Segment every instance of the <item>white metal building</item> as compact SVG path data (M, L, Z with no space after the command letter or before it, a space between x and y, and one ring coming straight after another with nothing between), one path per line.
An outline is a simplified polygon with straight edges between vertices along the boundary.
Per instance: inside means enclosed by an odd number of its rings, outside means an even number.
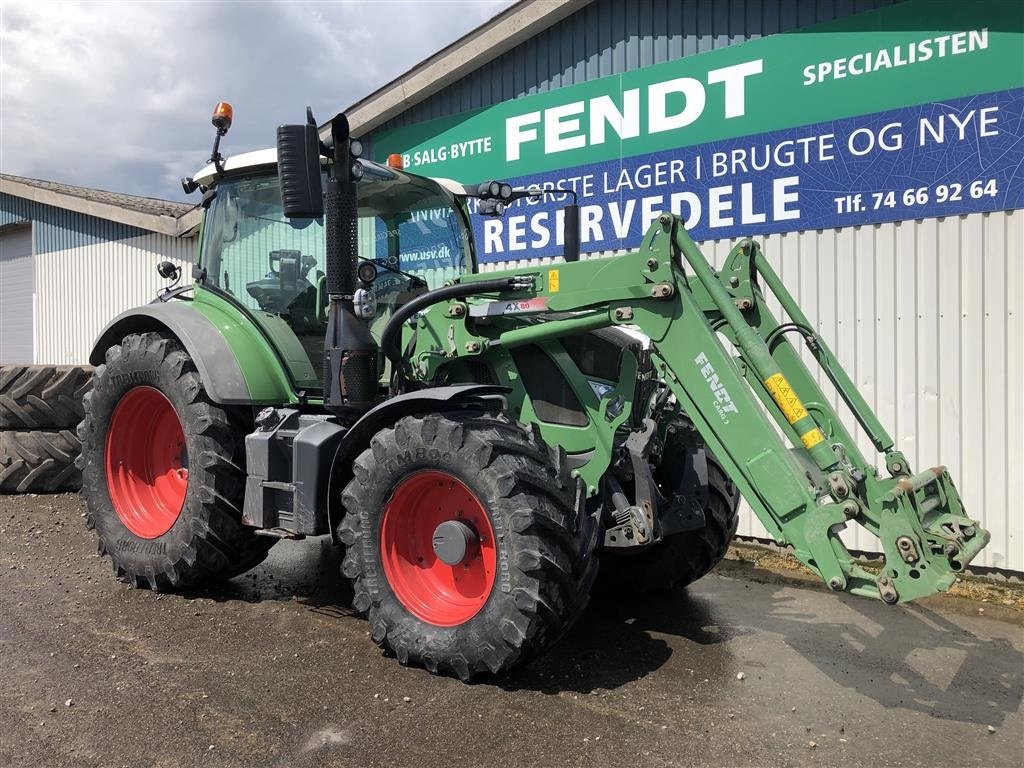
M0 363L85 365L94 340L104 325L119 312L149 301L166 282L156 274L156 264L167 259L182 267L182 281L190 281L200 214L192 205L0 174Z
M937 115L959 103L949 97L968 94L956 116L1001 115L1006 143L985 159L986 130L967 137L962 149L926 155L909 145L901 163L864 165L857 179L865 189L893 177L909 189L922 187L921 177L956 182L955 170L980 162L1000 180L1001 203L946 215L935 205L902 215L854 217L859 223L839 226L828 210L786 226L755 225L740 233L761 239L764 251L915 467L947 464L973 517L979 518L994 537L974 565L1024 572L1024 320L1017 301L1024 293L1024 218L1019 129L1024 92L1024 38L1019 3L985 0L970 4L939 4L918 0L834 2L811 0L652 0L630 3L613 0L524 0L345 111L377 159L401 152L413 171L474 182L498 176L524 185L641 167L663 158L689 160L690 143L709 140L713 149L732 150L739 142L715 138L751 134L774 142L807 139L809 118L786 121L786 115L832 109L826 131L843 122L835 117L866 115L852 133L898 120L919 120L922 140L931 138ZM713 83L730 64L771 79L745 91L749 115L728 117L703 139L681 138L675 146L641 136L647 114L627 133L628 94L641 100L681 75L704 82L700 104L713 108ZM710 192L695 234L705 252L720 264L738 237L725 226L721 238L707 225ZM612 162L592 164L595 100L605 97L601 137L613 143ZM548 263L553 257L527 248L513 254L505 227L505 251L483 266ZM643 227L637 225L626 238L582 245L592 259L634 246ZM606 215L628 209L628 191L593 198ZM517 150L452 159L452 147L500 150L514 130ZM766 532L749 509L743 509L739 534L764 538ZM662 210L683 187L668 179L644 194L662 195ZM851 548L877 552L876 541L861 529L846 542ZM744 131L731 126L768 112L779 120ZM824 163L810 187L828 188L838 174ZM868 52L880 79L845 77L865 71ZM721 216L739 212L742 202L737 194ZM872 445L857 431L862 450L871 455ZM817 78L827 69L838 78L825 83ZM824 375L818 376L824 391L833 392ZM740 177L757 185L759 174ZM526 241L533 220L526 212ZM855 53L841 59L843 44ZM972 40L986 48L968 51Z

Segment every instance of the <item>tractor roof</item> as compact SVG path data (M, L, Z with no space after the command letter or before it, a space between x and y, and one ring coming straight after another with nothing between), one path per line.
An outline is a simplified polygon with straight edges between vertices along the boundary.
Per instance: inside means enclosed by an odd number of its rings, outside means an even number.
M268 148L235 155L227 158L223 165L225 171L236 171L246 169L253 169L263 166L275 166L277 162L276 148ZM207 186L213 181L216 174L216 169L213 163L207 163L193 176L194 180L201 185Z
M247 170L276 167L277 161L276 148L267 148L236 155L227 158L223 165L224 171L229 173ZM196 182L207 187L214 181L216 174L216 168L212 163L208 163L199 170L193 177ZM430 179L448 191L456 195L465 195L467 191L465 186L450 179L437 177L424 177ZM363 164L400 174L415 176L407 171L392 169L364 158L360 160Z

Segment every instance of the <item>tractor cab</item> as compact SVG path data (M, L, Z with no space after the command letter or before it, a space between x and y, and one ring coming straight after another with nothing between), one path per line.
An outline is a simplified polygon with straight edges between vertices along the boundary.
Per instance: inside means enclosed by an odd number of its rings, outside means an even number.
M250 314L284 358L295 388L309 392L322 389L324 344L327 323L325 218L288 218L284 214L275 150L262 150L226 159L220 172L212 163L195 175L194 181L207 189L204 203L206 210L198 264L197 298L205 291L213 292ZM452 184L406 173L400 169L362 160L363 174L356 184L358 250L361 262L376 268L360 272L372 278L363 284L365 301L362 310L372 335L379 340L382 329L396 310L415 297L473 270L473 247L464 200Z

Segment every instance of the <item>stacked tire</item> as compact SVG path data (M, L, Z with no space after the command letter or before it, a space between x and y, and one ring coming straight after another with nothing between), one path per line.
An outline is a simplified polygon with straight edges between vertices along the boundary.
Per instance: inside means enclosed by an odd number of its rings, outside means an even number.
M1 365L0 370L0 493L48 493L79 490L82 476L75 464L81 448L75 429L83 417L83 397L90 387L92 368L79 366Z

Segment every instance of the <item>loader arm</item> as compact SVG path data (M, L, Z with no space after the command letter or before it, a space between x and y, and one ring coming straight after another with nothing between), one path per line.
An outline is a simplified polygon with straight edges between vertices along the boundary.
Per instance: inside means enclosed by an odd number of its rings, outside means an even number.
M755 243L745 239L731 251L720 274L711 267L674 214L662 214L646 234L639 251L614 258L465 276L463 282L510 276L532 277L532 289L484 294L432 306L417 320L411 370L413 378L429 383L455 359L504 354L508 349L612 325L632 325L651 338L654 366L766 528L780 544L791 546L799 560L819 575L829 588L898 603L946 590L989 540L989 533L967 517L952 480L942 466L915 474L830 350L801 311ZM801 334L811 353L885 461L885 478L863 455L787 337L787 333ZM857 565L838 536L847 524L860 524L881 540L885 566L876 576ZM608 465L608 450L594 450L591 460L574 470L592 495ZM769 311L763 288L773 293L790 319L782 323ZM603 428L611 430L622 424L604 421Z

